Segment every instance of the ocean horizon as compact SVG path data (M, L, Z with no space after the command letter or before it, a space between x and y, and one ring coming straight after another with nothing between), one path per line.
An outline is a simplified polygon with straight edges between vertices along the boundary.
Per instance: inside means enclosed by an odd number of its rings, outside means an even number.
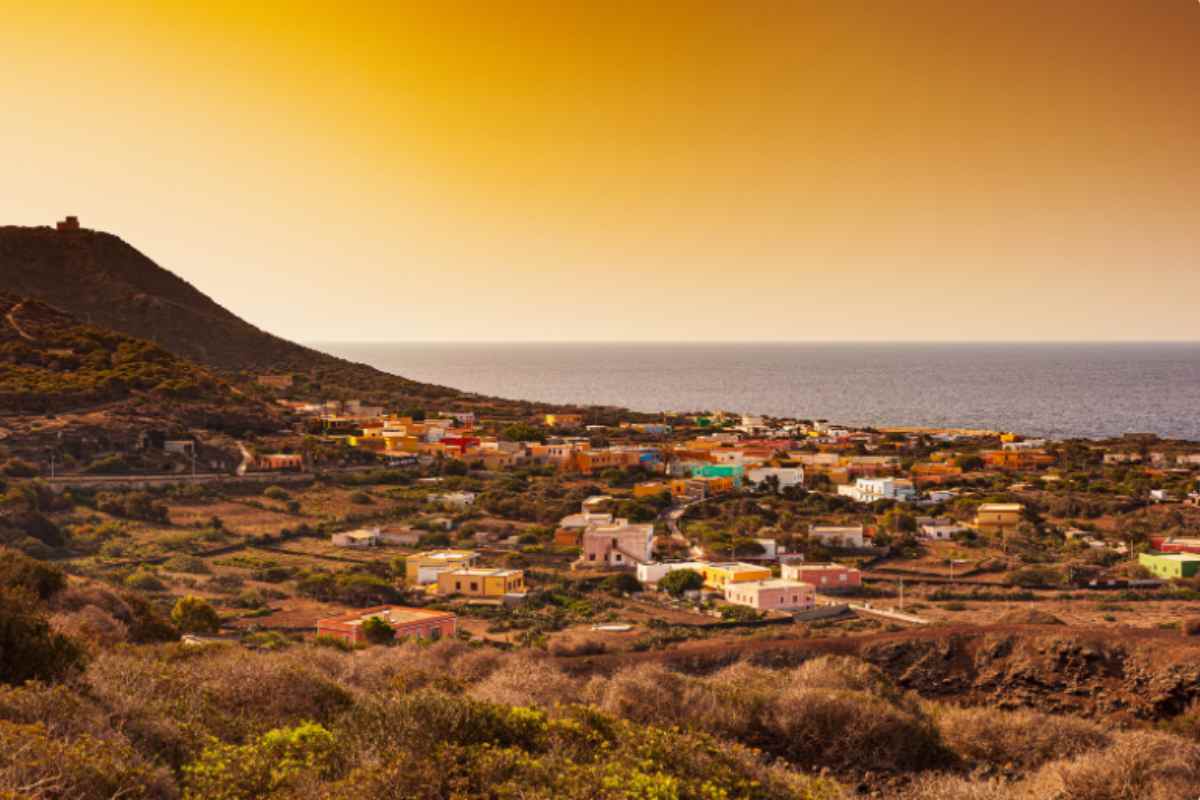
M1102 438L1130 432L1152 432L1167 438L1200 439L1200 342L998 342L690 342L686 343L514 342L313 342L311 346L412 379L498 397L566 404L615 405L642 412L720 410L785 417L820 418L851 425L989 428L1057 438Z

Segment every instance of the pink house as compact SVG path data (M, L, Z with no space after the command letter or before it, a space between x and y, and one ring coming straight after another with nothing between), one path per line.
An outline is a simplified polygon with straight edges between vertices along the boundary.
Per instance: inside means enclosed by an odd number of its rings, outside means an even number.
M781 565L781 575L783 579L802 582L813 586L819 591L860 587L862 583L861 573L858 569L837 564L817 564L801 562L794 562Z
M630 524L626 519L619 519L610 525L599 525L587 528L582 536L582 551L581 561L583 566L612 566L634 568L640 563L650 562L653 556L654 524Z
M725 600L730 603L747 606L760 611L770 611L775 610L788 611L803 610L813 608L815 604L815 588L809 584L785 579L771 579L773 580L746 582L732 582L725 585Z
M366 640L362 632L362 624L369 618L378 617L395 628L395 638L402 639L409 637L434 640L455 636L457 629L457 617L453 613L428 609L393 606L378 606L370 608L348 612L339 616L320 620L317 625L317 634L340 638L352 644L363 644Z

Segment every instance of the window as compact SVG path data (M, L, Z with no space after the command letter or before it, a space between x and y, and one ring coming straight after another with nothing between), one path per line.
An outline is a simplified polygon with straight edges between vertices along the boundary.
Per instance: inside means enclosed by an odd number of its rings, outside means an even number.
M475 582L471 582L470 585L470 592L474 592L478 591L478 584Z

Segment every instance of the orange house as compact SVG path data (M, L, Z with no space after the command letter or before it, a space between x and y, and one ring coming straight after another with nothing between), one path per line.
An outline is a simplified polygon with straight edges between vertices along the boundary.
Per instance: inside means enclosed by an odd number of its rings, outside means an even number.
M1057 461L1054 456L1040 450L993 450L981 452L981 458L988 467L1005 470L1023 470L1036 469L1052 465Z

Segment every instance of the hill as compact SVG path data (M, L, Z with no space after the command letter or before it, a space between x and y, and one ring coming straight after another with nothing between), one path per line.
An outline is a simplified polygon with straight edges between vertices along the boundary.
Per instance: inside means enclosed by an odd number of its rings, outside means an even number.
M263 331L229 311L177 275L161 267L115 235L86 229L61 231L46 227L2 226L0 232L0 286L13 295L39 300L67 311L80 320L155 343L177 355L205 365L227 377L246 377L265 372L296 372L301 394L332 396L349 394L366 397L410 398L415 401L469 397L456 390L420 383L318 352Z
M0 434L6 456L26 456L64 447L83 463L101 452L131 452L141 435L151 430L180 437L195 435L207 441L222 441L249 433L270 433L285 425L285 417L275 405L248 395L207 369L149 342L97 326L81 324L76 318L43 302L0 292L0 409L4 414Z

